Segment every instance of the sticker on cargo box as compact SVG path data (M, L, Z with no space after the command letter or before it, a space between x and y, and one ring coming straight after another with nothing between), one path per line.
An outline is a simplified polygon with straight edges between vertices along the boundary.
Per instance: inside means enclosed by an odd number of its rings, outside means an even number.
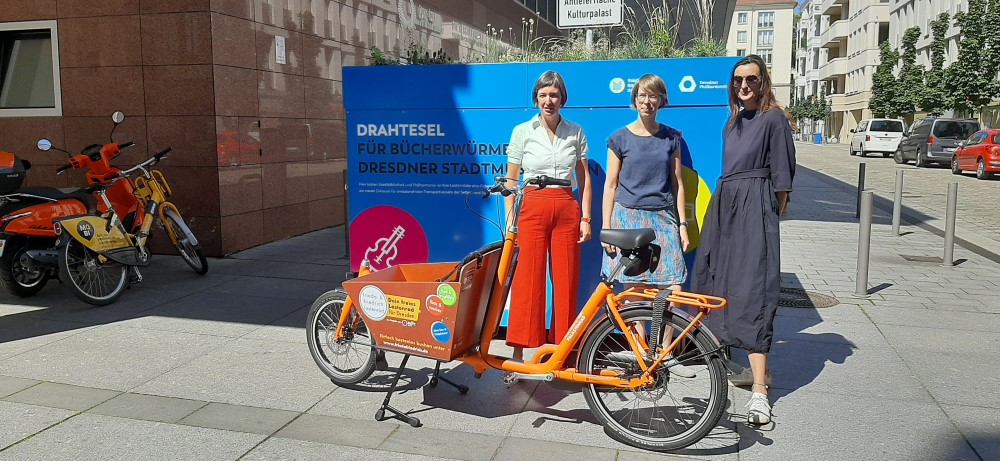
M418 320L420 309L420 300L416 299L393 295L387 295L388 307L388 317L396 319L407 320L415 322Z
M451 333L449 327L445 323L441 321L437 321L432 324L431 328L431 332L434 339L442 343L447 343L451 337Z
M366 316L375 321L381 321L387 316L389 309L389 304L386 295L377 287L373 285L368 285L361 289L359 297L359 303Z
M432 294L427 297L425 306L427 311L436 316L442 316L444 312L445 305L439 296Z
M457 299L457 295L453 287L447 284L440 284L437 290L437 294L444 304L448 306L452 306L456 303Z

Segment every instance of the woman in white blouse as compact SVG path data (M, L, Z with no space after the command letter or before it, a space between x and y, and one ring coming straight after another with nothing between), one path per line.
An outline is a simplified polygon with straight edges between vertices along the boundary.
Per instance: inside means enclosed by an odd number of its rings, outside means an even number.
M577 295L579 280L580 244L591 238L591 184L587 161L588 145L582 127L561 117L560 110L568 99L565 83L557 72L547 71L536 80L531 96L540 113L514 128L508 148L508 177L514 181L543 175L572 181L573 187L527 188L518 222L518 265L513 280L506 342L514 348L514 359L523 359L523 349L558 342L567 332L577 313ZM546 270L550 265L554 299L552 329L546 333ZM513 196L506 199L508 217L513 207ZM579 201L574 192L574 186L579 192Z

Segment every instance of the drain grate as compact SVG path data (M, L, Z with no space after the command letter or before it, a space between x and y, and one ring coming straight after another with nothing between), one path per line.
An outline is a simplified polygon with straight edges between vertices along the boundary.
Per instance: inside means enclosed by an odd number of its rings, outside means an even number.
M925 256L903 255L899 255L907 261L914 262L939 263L943 263L943 258L936 256Z
M778 305L782 307L805 308L822 308L831 307L839 304L839 301L834 297L804 290L804 289L781 287Z

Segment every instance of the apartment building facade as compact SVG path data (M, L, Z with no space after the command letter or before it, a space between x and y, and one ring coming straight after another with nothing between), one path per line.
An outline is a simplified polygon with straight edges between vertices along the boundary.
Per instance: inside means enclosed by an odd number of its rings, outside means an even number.
M794 10L797 5L796 0L737 0L727 39L727 49L729 55L744 56L750 54L756 54L762 57L767 64L776 98L781 105L787 107L790 103L792 92L792 50L794 46Z
M820 96L822 81L819 77L819 68L826 58L826 50L820 46L820 28L822 24L822 0L809 0L801 5L800 16L796 33L795 46L797 46L794 80L795 100L804 100ZM799 120L798 126L801 139L806 140L812 140L815 133L823 133L825 121Z
M843 143L849 142L850 132L862 119L871 117L871 112L868 108L874 74L879 62L879 44L890 39L890 0L824 0L820 5L820 45L826 52L820 54L822 63L819 68L819 78L823 81L832 109L825 132L829 140Z

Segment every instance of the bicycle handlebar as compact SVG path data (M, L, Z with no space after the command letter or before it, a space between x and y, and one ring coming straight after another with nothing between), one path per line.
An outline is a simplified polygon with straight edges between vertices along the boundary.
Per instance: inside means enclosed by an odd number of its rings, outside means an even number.
M129 142L121 143L119 145L119 149L122 149L130 147L135 145L135 143L130 141Z
M522 183L512 188L505 185L509 181L517 181L505 176L495 176L496 184L487 188L483 198L495 193L499 193L506 197L513 193L522 194L525 187L530 186L536 186L539 188L544 188L548 186L571 187L573 183L569 180L553 178L545 175L538 175L540 176L529 178Z

